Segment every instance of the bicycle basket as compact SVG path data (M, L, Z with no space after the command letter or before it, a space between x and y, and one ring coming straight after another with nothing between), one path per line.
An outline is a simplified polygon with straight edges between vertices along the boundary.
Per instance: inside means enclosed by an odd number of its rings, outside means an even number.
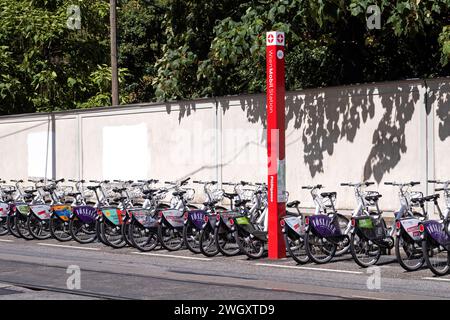
M364 196L364 201L365 201L367 206L374 206L376 205L376 201L370 200L365 199L365 197L370 196L378 196L379 194L379 192L375 191L365 191L363 195Z
M251 189L241 189L240 193L239 191L239 195L241 199L242 200L252 200L255 192L255 190Z
M420 205L417 201L417 203L413 203L412 200L413 199L418 198L422 198L424 196L423 193L424 192L416 191L411 191L413 192L409 192L408 196L409 194L408 200L410 204L410 206L415 207L420 207Z
M210 196L211 194L211 200L214 201L221 201L223 198L224 190L222 189L218 189L211 191Z
M189 188L187 188L182 190L185 190L186 192L183 196L186 201L192 201L194 199L195 193L195 189Z

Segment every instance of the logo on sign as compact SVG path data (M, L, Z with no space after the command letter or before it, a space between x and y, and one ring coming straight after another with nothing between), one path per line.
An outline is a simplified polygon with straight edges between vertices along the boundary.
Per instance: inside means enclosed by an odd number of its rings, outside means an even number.
M277 42L280 44L282 44L284 40L284 35L282 34L278 34L277 38Z
M272 34L268 34L268 35L267 39L268 43L273 43L274 39L274 35Z
M277 58L279 59L283 59L284 55L283 51L282 50L278 50L277 53Z

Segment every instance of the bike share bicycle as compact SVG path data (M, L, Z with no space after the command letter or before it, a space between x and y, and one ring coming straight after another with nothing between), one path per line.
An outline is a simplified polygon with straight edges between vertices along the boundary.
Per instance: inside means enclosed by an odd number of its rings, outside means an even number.
M5 185L6 181L4 180L0 180L0 237L9 233L8 224L8 217L12 209L13 195L16 189L12 186Z
M188 203L193 199L195 193L194 189L181 188L186 185L191 178L187 178L178 183L172 182L166 182L164 183L174 186L169 189L173 189L170 209L165 209L158 212L158 236L159 242L164 249L171 251L175 251L180 249L183 245L184 213L189 210L193 210L198 208Z
M146 181L142 180L138 181L143 194L144 202L141 208L132 208L127 210L127 214L130 218L128 234L131 242L134 247L141 251L146 252L153 250L159 244L158 235L158 218L157 213L161 210L166 209L170 206L161 202L166 196L168 191L167 188L155 188L152 186L160 180L151 179Z
M304 239L305 235L305 226L304 217L299 208L300 201L296 200L286 204L286 208L295 208L297 212L286 211L286 216L281 219L280 222L281 230L284 236L287 251L290 257L299 264L305 264L309 262L309 258L306 252Z
M423 199L423 193L419 191L412 191L411 188L421 183L412 181L407 183L385 182L385 185L395 186L399 187L399 192L400 208L394 213L395 217L395 228L392 229L395 233L395 253L397 260L403 269L407 271L415 271L420 269L424 263L424 258L422 252L422 247L419 229L419 223L427 219L428 215L423 206L423 203L418 202L417 199ZM413 206L417 204L422 208L422 213L413 210Z
M431 220L420 222L419 227L420 236L422 240L422 252L427 265L434 274L438 276L442 276L448 274L450 269L450 187L450 181L442 181L430 180L429 183L442 184L444 187L435 189L436 192L443 192L446 206L444 212L441 211L438 201L440 195L438 194L422 198L418 201L423 205L424 202L433 202L438 212L440 220L439 221Z
M394 245L393 228L387 228L386 223L379 208L378 200L383 196L375 191L364 190L363 188L375 184L371 182L364 182L362 183L343 183L342 186L355 187L355 195L358 205L352 215L350 230L350 252L355 262L362 267L368 267L378 262L383 252L392 249ZM376 210L370 210L371 207L375 207Z
M324 192L319 194L317 191L324 187L320 184L315 186L306 186L301 188L311 190L311 194L316 205L315 214L305 217L305 246L306 252L311 261L320 264L327 263L336 255L340 255L345 253L349 250L350 244L348 233L349 220L344 216L338 213L335 208L334 202L336 198L336 192Z
M203 189L206 196L206 200L203 204L202 208L198 210L193 210L187 211L184 215L183 240L187 248L192 252L197 254L202 252L201 249L201 241L202 231L206 224L210 219L214 219L217 210L222 211L226 211L226 208L216 205L223 199L224 189L212 188L217 186L217 181L210 181L206 182L197 180L192 182L195 184L199 184L203 185ZM205 249L211 251L212 248L207 248Z

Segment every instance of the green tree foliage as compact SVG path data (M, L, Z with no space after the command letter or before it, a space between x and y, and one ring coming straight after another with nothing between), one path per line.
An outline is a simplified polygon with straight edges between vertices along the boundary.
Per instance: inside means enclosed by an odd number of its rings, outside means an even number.
M287 88L291 90L304 88L366 82L450 75L450 0L263 0L118 0L118 29L121 103L129 103L192 98L243 93L263 92L265 88L265 31L282 30L286 32L286 56ZM110 104L109 31L109 0L0 0L0 113L4 114L94 107ZM68 5L79 5L81 10L81 30L71 30L66 26ZM381 29L368 30L366 22L368 7L374 3L381 8Z

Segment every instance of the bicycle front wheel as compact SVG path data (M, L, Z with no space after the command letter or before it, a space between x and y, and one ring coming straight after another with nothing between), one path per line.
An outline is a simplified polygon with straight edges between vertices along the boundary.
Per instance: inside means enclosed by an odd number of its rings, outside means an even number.
M112 247L116 249L123 248L127 243L124 238L122 233L121 226L116 226L104 221L104 222L100 223L100 230L102 237L107 245Z
M158 227L158 234L159 242L161 243L162 247L166 249L166 250L173 251L180 250L183 245L183 239L182 232L175 228L168 227L161 223Z
M145 252L151 251L156 247L158 243L158 239L157 232L148 228L143 227L142 225L137 222L133 220L130 224L129 231L130 240L133 246L139 250Z
M197 229L194 224L189 221L184 225L183 230L183 239L186 246L190 251L196 254L200 253L200 231L202 230Z
M11 215L8 215L7 220L7 226L9 233L11 233L14 237L19 238L21 238L21 236L18 232L16 228L15 219L15 217Z
M56 216L52 216L50 219L50 232L52 236L53 237L59 241L63 242L68 241L72 239L69 228L69 222L66 222L62 220Z
M202 230L200 233L200 242L199 244L200 252L204 255L208 257L212 257L218 254L219 250L216 244L214 236L214 231L210 228L209 228Z
M5 217L0 217L0 236L2 236L8 234L9 230L8 232L7 220L7 216L3 216Z
M250 234L248 233L244 234L240 234L238 231L234 232L235 238L235 240L239 247L241 252L245 254L251 259L257 259L261 257L263 255L264 251L264 242L259 239L255 238L252 238Z

